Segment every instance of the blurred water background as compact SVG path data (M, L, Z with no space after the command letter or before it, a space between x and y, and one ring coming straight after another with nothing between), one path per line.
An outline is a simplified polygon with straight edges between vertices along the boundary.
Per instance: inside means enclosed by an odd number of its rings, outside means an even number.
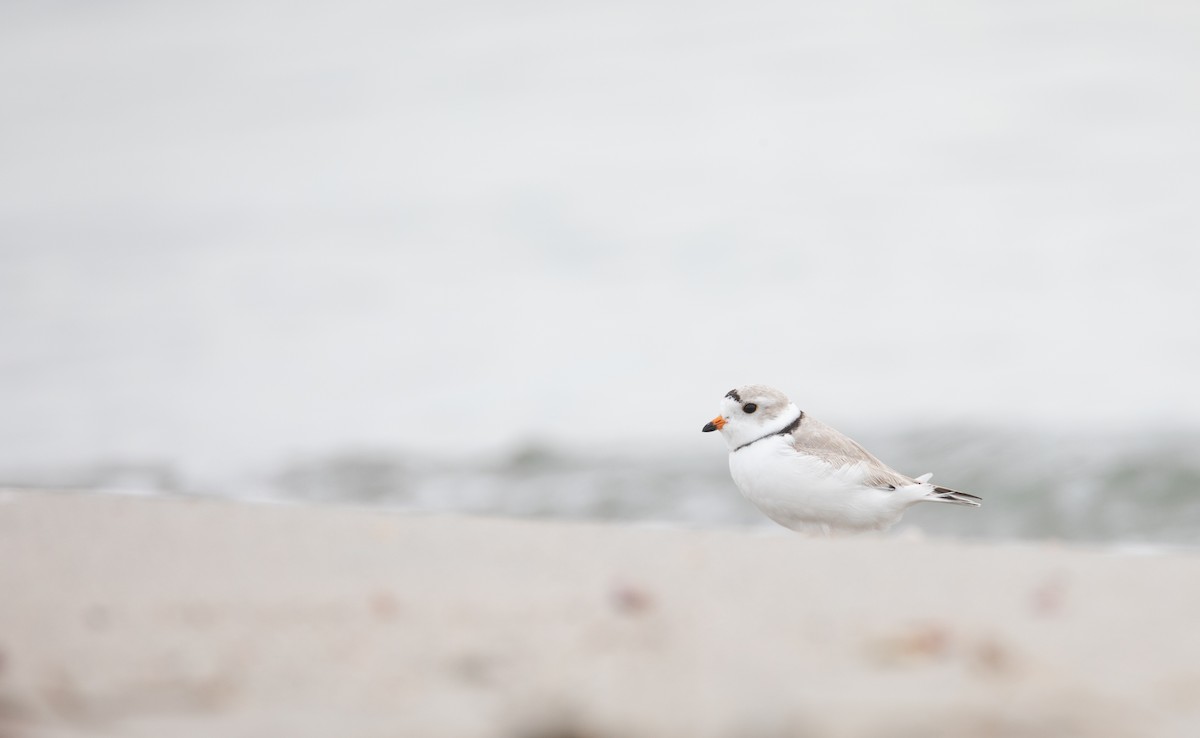
M853 435L896 468L984 496L984 509L914 509L903 524L943 535L1192 544L1200 537L1200 293L1200 5L1168 2L676 3L278 3L253 0L186 4L10 2L0 8L0 484L377 504L402 509L708 525L767 525L728 481L723 443L699 432L728 388L751 381L777 384L810 413Z

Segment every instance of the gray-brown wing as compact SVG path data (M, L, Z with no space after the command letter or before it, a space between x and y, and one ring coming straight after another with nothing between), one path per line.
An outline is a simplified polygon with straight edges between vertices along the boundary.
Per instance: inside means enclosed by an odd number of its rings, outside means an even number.
M837 468L858 464L864 465L867 475L864 484L883 489L915 484L916 481L890 468L853 440L819 421L805 415L799 426L792 434L792 446L799 453L816 457Z

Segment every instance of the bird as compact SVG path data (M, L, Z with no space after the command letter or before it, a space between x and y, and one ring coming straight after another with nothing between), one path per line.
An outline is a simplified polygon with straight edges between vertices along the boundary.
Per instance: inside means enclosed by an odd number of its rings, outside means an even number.
M853 440L802 411L782 391L766 385L750 384L728 391L722 400L720 414L702 427L703 432L719 431L728 445L731 477L742 494L769 518L783 526L796 531L826 535L886 530L899 521L908 508L920 502L938 502L979 507L981 497L929 483L932 473L912 478L890 468Z

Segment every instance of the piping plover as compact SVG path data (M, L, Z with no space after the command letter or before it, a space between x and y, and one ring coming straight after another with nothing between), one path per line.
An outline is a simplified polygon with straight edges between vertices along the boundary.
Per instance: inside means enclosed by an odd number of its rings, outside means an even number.
M828 533L885 530L899 520L907 508L919 502L937 502L979 506L982 500L977 496L930 484L931 473L913 479L889 468L853 440L804 413L779 390L763 385L747 385L728 392L722 401L721 413L702 428L703 432L720 431L729 446L729 464L733 480L744 496L774 521L790 529Z

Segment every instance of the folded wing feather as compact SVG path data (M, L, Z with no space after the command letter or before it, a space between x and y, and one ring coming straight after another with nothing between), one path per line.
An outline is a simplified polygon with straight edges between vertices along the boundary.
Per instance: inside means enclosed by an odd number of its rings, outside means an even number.
M871 454L856 442L841 433L806 414L800 425L791 435L791 445L796 452L818 458L838 469L853 465L862 465L866 473L864 485L885 489L918 484L917 480L906 476L892 469Z

